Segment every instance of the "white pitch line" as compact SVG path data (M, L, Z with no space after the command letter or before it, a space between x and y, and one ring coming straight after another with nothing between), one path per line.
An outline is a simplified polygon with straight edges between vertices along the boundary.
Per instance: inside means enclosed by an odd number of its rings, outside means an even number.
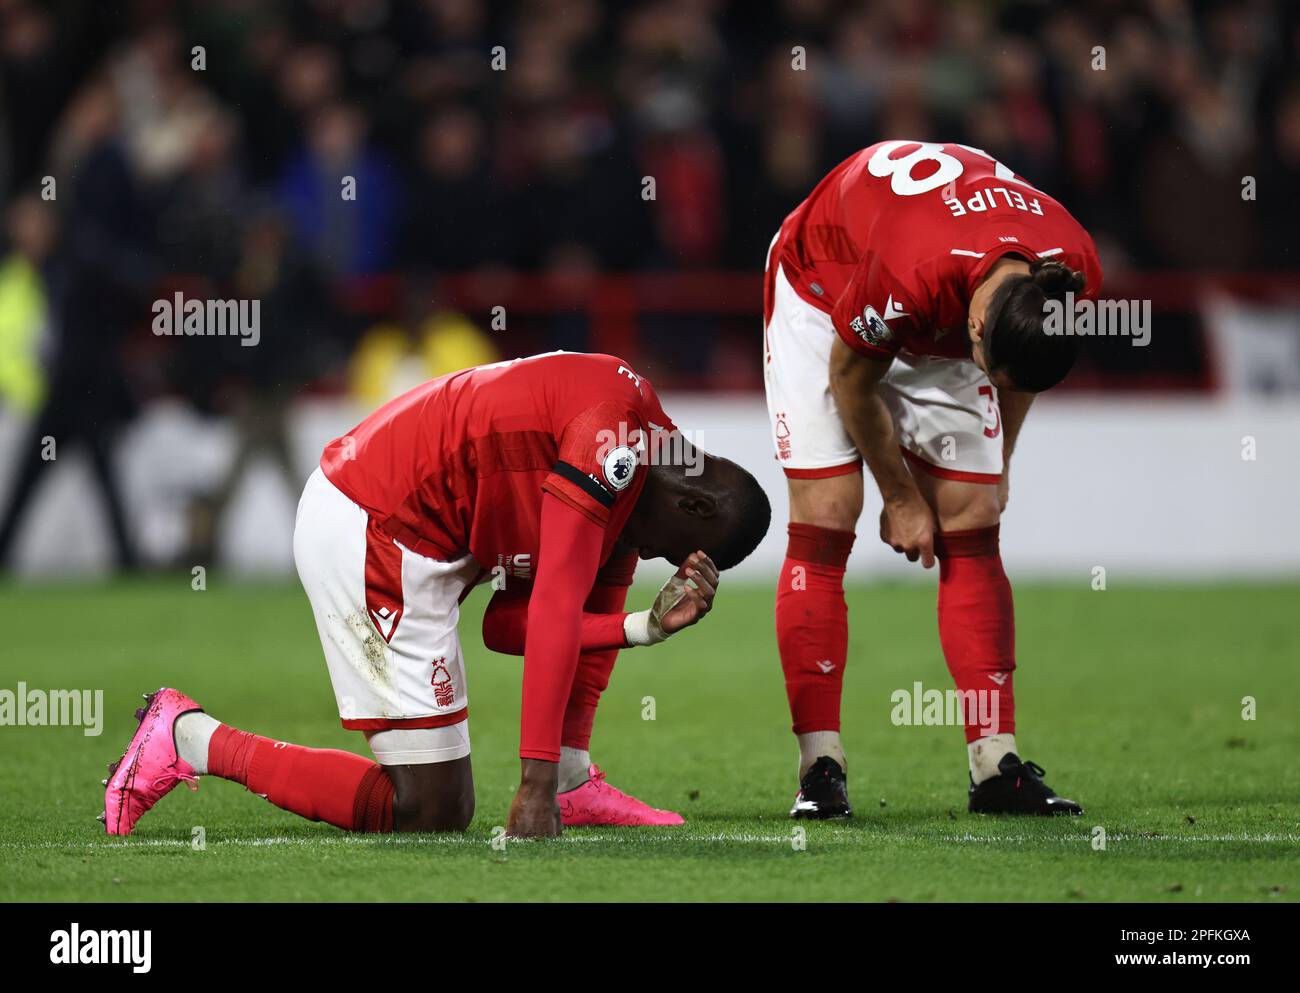
M481 837L447 836L416 838L389 836L378 837L350 836L311 838L273 836L260 838L207 839L207 847L334 846L379 848L402 845L464 847L490 847L491 839ZM567 834L552 840L570 844L579 843L678 842L790 843L790 835L771 836L747 834L686 835L681 837L573 834ZM179 839L145 839L117 842L0 842L0 851L65 850L126 850L150 847L192 847L191 840ZM529 839L506 838L510 844L527 844Z
M491 847L491 840L480 836L449 835L425 837L338 835L317 838L278 836L254 838L208 839L207 847L220 848L294 847L327 846L377 848L398 846ZM567 844L630 843L694 844L699 843L725 843L789 845L792 835L767 835L746 833L697 835L582 834L567 833L555 841ZM60 842L0 842L0 851L107 851L149 848L189 848L193 845L189 839L142 839L130 841ZM1107 835L1106 843L1131 842L1245 843L1252 844L1300 843L1300 834L1146 835L1117 833ZM1062 844L1091 842L1091 834L1048 837L1030 835L988 836L966 834L941 836L937 840L950 843L1018 844L1046 841ZM805 840L809 848L860 844L867 846L881 838L888 841L929 841L925 836L907 835L886 836L844 833ZM508 838L510 844L527 844L527 840Z
M1106 842L1143 842L1152 841L1225 843L1234 842L1257 843L1277 843L1281 842L1300 843L1300 834L1252 834L1248 833L1220 835L1172 835L1158 834L1152 835L1117 833L1106 834ZM985 836L969 834L956 836L943 836L940 840L954 842L1018 843L1054 840L1064 843L1071 842L1088 842L1092 840L1091 835L1065 836L1053 839L1030 835L1008 836Z

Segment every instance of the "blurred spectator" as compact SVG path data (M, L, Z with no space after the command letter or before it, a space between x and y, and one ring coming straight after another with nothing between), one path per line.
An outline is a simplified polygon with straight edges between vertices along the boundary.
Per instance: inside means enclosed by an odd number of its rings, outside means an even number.
M72 55L61 42L53 14L33 3L8 3L0 14L0 97L4 103L3 159L0 163L0 173L7 173L10 181L20 186L30 183L36 176L46 154L52 129L72 89L79 81Z
M484 330L461 313L440 306L434 301L431 282L418 276L408 282L401 313L396 320L382 322L371 327L363 334L349 362L348 377L349 392L361 408L370 409L429 379L472 366L497 361L500 357L492 340Z
M33 193L14 200L7 213L8 251L0 262L0 402L23 413L31 413L38 409L45 396L45 380L40 353L49 334L49 301L46 283L48 262L56 237L56 222L51 208Z
M241 227L251 194L244 181L238 155L238 118L214 105L206 105L194 115L200 124L172 167L169 178L155 187L158 204L155 228L159 249L166 255L172 272L199 275L210 281L220 282L231 278L239 258Z
M264 209L252 216L242 233L237 264L230 286L234 298L258 302L259 336L255 347L230 339L213 340L214 351L225 358L219 370L236 381L226 412L231 413L236 433L235 452L227 470L212 492L195 498L191 516L191 547L186 561L211 562L219 550L219 531L223 516L255 458L268 455L291 497L296 497L305 479L294 463L289 426L292 403L303 386L328 366L330 358L328 327L329 317L323 283L318 272L295 245L284 218L275 211Z
M148 215L119 139L119 105L115 89L104 76L91 80L74 98L55 138L55 174L65 218L51 282L52 308L58 320L48 397L19 452L15 481L0 517L0 564L7 559L22 516L43 474L58 462L47 460L51 438L60 457L79 441L85 443L108 513L118 566L132 569L136 560L113 460L113 442L133 406L120 360L131 316L146 311L145 301L162 276L146 238Z
M325 272L339 277L381 272L394 262L396 209L399 195L395 168L389 160L368 144L366 118L357 106L335 101L313 112L304 148L291 158L279 184L279 195L296 234Z
M402 260L410 266L448 271L475 269L486 263L508 261L502 207L494 193L487 169L486 138L481 117L465 106L449 106L431 115L420 130L407 210L402 219Z
M380 272L393 261L395 209L398 191L394 166L367 143L367 123L360 109L351 104L331 103L313 112L305 146L291 158L279 185L279 195L297 234L324 272L341 277Z
M1271 126L1276 141L1264 154L1258 179L1258 197L1268 207L1260 211L1261 232L1254 264L1266 270L1294 270L1300 260L1300 252L1297 248L1297 233L1300 229L1300 80L1296 80L1279 99Z

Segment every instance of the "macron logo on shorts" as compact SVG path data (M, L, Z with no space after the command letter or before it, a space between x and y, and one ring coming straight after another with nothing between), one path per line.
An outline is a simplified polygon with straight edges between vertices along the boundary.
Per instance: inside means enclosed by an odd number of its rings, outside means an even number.
M385 606L377 609L371 608L370 613L377 628L386 642L391 640L393 630L399 615L401 611L394 611Z
M402 578L403 551L400 545L372 525L367 528L367 542L365 564L365 604L368 615L386 643L390 642L402 615L404 606Z

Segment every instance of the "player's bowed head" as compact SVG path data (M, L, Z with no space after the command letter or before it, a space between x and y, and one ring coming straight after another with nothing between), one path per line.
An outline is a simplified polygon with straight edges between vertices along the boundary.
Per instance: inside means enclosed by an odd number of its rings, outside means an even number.
M1068 294L1080 293L1085 287L1085 276L1058 261L1038 259L1031 262L1018 256L1008 256L996 263L973 293L969 309L968 324L973 360L999 389L1038 393L1057 385L1071 370L1078 353L1078 339L1074 335L1048 334L1044 328L1049 300L1065 302Z
M704 551L720 571L734 567L751 553L767 533L772 513L767 495L751 473L728 459L712 456L683 442L684 457L667 464L651 464L644 487L619 539L623 545L637 549L641 559L663 558L680 567L693 552Z

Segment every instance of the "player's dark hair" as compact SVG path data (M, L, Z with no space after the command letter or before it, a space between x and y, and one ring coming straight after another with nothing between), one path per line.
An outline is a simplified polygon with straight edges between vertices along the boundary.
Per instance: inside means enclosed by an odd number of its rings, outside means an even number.
M770 502L765 492L753 475L737 464L724 459L716 459L730 469L720 501L725 515L721 524L716 548L706 548L719 570L731 569L751 554L767 533L771 518Z
M1049 389L1065 378L1076 360L1079 345L1077 336L1044 332L1047 300L1065 301L1066 294L1083 291L1086 281L1082 274L1055 260L1036 259L1031 262L1029 273L1011 275L995 290L989 305L982 342L989 375L1004 371L1016 389L1035 393Z

